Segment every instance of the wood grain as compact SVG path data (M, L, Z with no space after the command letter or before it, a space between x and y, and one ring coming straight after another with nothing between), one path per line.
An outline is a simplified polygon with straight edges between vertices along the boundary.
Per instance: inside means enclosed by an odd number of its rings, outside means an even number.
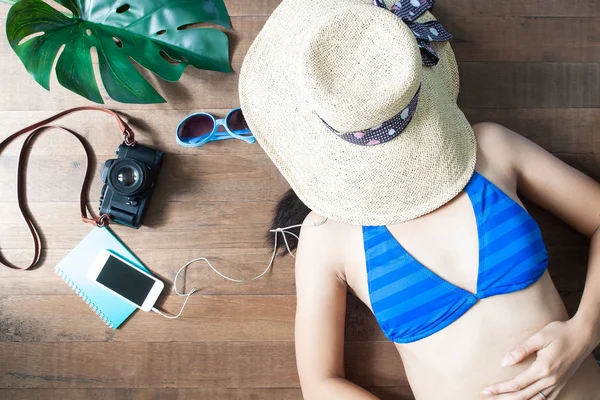
M234 277L247 278L254 276L263 271L267 264L269 253L268 249L225 248L221 249L185 249L169 248L158 251L148 248L134 251L150 268L156 274L172 282L176 271L187 261L196 257L205 256L222 272ZM293 260L289 257L277 258L272 272L262 279L243 285L232 283L221 278L202 263L192 265L179 283L179 288L197 287L200 295L295 295ZM55 273L53 267L68 253L68 249L60 250L52 249L45 253L44 265L28 273L19 274L7 269L0 269L0 294L5 296L22 295L68 295L73 293ZM549 247L550 271L558 290L569 292L583 290L587 266L588 246L560 246L555 248ZM12 250L4 252L10 261L23 265L32 257L32 249Z
M182 320L168 321L153 314L138 313L118 331L109 330L55 273L53 268L90 229L78 220L78 193L85 166L83 154L73 138L59 132L49 132L36 140L28 167L27 182L29 207L43 233L44 255L42 268L25 273L0 268L0 399L122 400L259 399L293 400L302 398L294 361L293 328L295 301L293 258L278 258L272 271L264 278L243 286L223 280L202 263L190 267L182 282L187 290L195 286L200 290L190 301ZM106 105L119 111L134 128L141 143L157 147L166 153L164 167L144 227L137 231L115 225L114 230L157 275L172 283L176 269L192 258L206 256L225 274L246 279L264 271L272 250L264 240L272 209L288 185L258 146L230 140L195 149L180 148L174 141L176 125L188 114L202 109L221 117L238 104L238 73L248 48L280 0L225 0L235 29L226 31L231 40L232 75L188 68L179 83L166 83L146 71L141 71L169 102L157 105L120 104L110 100L101 86ZM491 121L510 127L596 179L600 179L600 12L597 0L438 0L433 13L455 37L452 44L459 62L461 81L459 103L471 123ZM348 296L346 323L346 367L348 378L366 387L382 399L413 400L397 351L385 338L369 310L353 296ZM53 74L50 93L34 82L7 44L3 28L0 32L0 139L21 128L70 107L92 104L61 87ZM549 271L571 315L576 311L584 286L587 267L588 240L548 213L527 202L526 207L540 225L550 256ZM23 264L31 257L31 241L15 202L15 168L20 144L18 140L0 153L0 249L10 260ZM60 123L80 133L95 151L94 170L89 206L95 210L100 189L99 169L102 162L112 156L121 138L110 116L85 113L68 117ZM159 302L165 310L177 310L184 300L174 295L168 286ZM9 6L0 3L0 25L4 26ZM91 51L98 79L97 56Z
M243 155L209 153L197 155L167 155L159 175L152 203L158 203L157 207L163 207L171 203L188 202L214 203L225 202L241 197L244 203L271 202L287 190L288 186L277 170L264 154L257 154L255 148ZM27 192L31 203L49 202L66 203L79 199L81 185L86 169L86 157L79 155L72 155L61 157L40 155L32 158L27 163ZM0 161L0 203L9 203L15 200L16 173L18 156L1 156ZM600 178L600 156L588 152L575 155L567 153L555 153L559 158L576 168L596 179ZM101 189L104 183L100 180L101 162L95 162L90 185L89 200L97 209ZM104 160L115 158L115 156L106 156Z
M436 15L454 38L451 42L453 48L459 60L464 61L524 61L547 62L599 62L600 36L600 28L593 17L533 17L529 16L519 17L512 15L498 16ZM231 40L232 62L238 72L244 56L253 40L266 21L267 16L232 16L233 31L227 31ZM4 46L0 51L0 56L12 58L19 62L10 48ZM5 24L4 18L0 18L0 23ZM97 67L97 58L93 61Z
M280 3L280 0L257 0L250 2L243 0L224 0L228 11L231 16L267 16L271 14Z
M76 295L19 295L0 297L0 342L174 342L235 342L294 341L295 295L257 295L196 295L190 301L184 312L184 317L175 323L152 313L139 312L126 323L124 327L116 332L104 325ZM346 340L350 342L387 341L369 309L354 296L347 296ZM571 315L575 312L581 297L581 291L562 292L562 297ZM179 310L184 299L170 296L159 300L162 309Z
M50 399L73 400L85 399L102 400L196 400L200 399L223 400L251 400L266 399L289 400L302 400L302 395L300 389L0 389L0 398L15 400L46 400ZM394 387L387 387L365 388L384 400L407 400L414 399L409 388L400 386Z
M600 29L591 18L575 18L567 22L564 18L519 19L495 17L492 21L479 18L466 21L462 18L448 18L448 23L457 31L456 50L462 77L469 75L469 79L462 79L460 104L465 107L510 107L514 108L549 107L600 107L599 81L598 38ZM233 17L232 21L237 30L232 34L232 63L235 73L226 74L190 68L178 83L166 83L144 71L144 75L167 97L170 103L148 106L118 104L104 96L109 106L117 106L122 110L174 109L191 110L192 99L197 108L232 108L238 105L237 75L245 53L265 22L267 17ZM0 76L13 76L16 72L21 79L11 79L2 81L2 100L13 110L37 110L46 109L50 106L57 111L87 101L69 94L67 90L59 86L54 77L51 82L52 92L47 92L28 77L18 58L11 54L11 50L4 44L5 62L0 64ZM20 94L25 92L37 94L33 99ZM545 82L555 82L551 85L544 85ZM530 63L522 61L547 61ZM499 61L494 63L480 61Z
M73 400L87 399L100 400L196 400L200 399L223 400L245 400L268 399L291 400L302 400L302 395L300 389L279 389L274 389L0 389L0 399L23 400L46 400L50 399Z
M455 16L507 16L516 17L520 16L533 17L580 17L593 18L600 17L600 10L596 0L573 0L569 1L557 0L503 0L494 2L490 2L475 0L454 0L450 1L436 1L434 11L436 16L450 15Z
M493 63L481 62L470 62L458 63L462 83L459 98L459 106L470 108L600 108L600 63L544 63L506 62L502 61Z
M581 154L600 153L600 108L555 108L537 109L489 108L485 109L479 108L464 108L463 111L471 124L488 121L501 124L530 139L548 151L557 154L577 155Z
M268 221L275 202L229 202L224 201L182 202L151 202L145 224L138 231L113 224L114 230L129 246L137 251L148 249L167 249L175 246L180 249L225 248L246 248L259 246L265 249L265 238L269 225ZM50 248L71 249L89 230L89 226L82 223L79 219L79 203L35 202L28 205L41 229L44 241ZM528 209L540 225L548 246L586 246L587 239L553 216L527 202ZM15 203L2 203L0 218L3 222L3 230L11 235L2 238L3 249L21 249L30 248L29 234ZM244 215L244 221L235 220L236 216ZM97 209L97 203L93 202L88 206ZM58 234L45 234L46 231Z
M202 256L206 257L222 272L232 277L247 278L258 275L266 268L270 255L270 249L252 248L205 248L185 249L174 247L158 250L150 248L135 250L136 255L156 274L172 282L178 269L189 260ZM295 295L293 258L277 258L272 271L263 278L248 284L238 284L224 280L203 263L194 264L188 268L187 273L180 277L179 288L188 290L192 287L197 287L199 294L212 295ZM59 250L51 247L45 257L43 266L27 273L18 273L4 268L0 269L0 295L25 295L29 294L48 295L68 295L73 293L69 287L63 283L54 270L54 266L68 253L69 249ZM10 250L5 252L6 256L16 263L23 264L32 257L32 249Z
M130 387L149 388L160 388L166 385L179 388L283 388L298 387L293 342L185 342L78 342L32 343L0 342L0 353L6 362L0 365L0 388L126 388ZM347 377L363 386L389 386L406 385L406 379L402 370L401 361L391 342L347 342L346 347Z
M600 73L600 63L538 62L533 63L497 61L499 62L459 62L461 81L459 106L469 108L600 108L600 80L596 78ZM224 74L211 71L201 71L189 69L177 83L165 83L152 76L147 77L170 102L164 104L148 106L116 104L107 99L106 105L128 112L153 109L160 110L183 110L187 112L200 109L229 109L239 106L237 82L237 74ZM0 101L6 104L9 111L37 110L48 109L57 111L89 102L74 95L70 95L65 89L51 83L53 89L50 93L41 88L22 71L19 75L21 79L3 81ZM19 61L9 57L5 62L0 64L0 76L8 76L22 68ZM23 91L35 94L34 98L26 98L20 94ZM234 62L234 69L239 70Z
M256 202L275 198L283 193L288 187L266 155L257 153L256 148L250 153L237 157L231 154L224 158L222 154L214 153L173 156L166 154L153 199L160 203L192 201L202 199L218 202L238 198L242 193L245 202ZM32 158L27 164L27 184L30 202L68 202L79 198L80 188L86 169L86 159L83 155L60 158L50 155ZM16 180L15 174L18 160L16 156L1 156L0 161L0 203L14 201ZM103 183L100 178L101 162L96 162L90 186L90 201L97 203ZM112 159L117 157L111 155L104 159Z
M600 108L534 108L524 109L502 108L463 108L464 113L472 124L487 121L500 123L527 137L553 153L579 154L600 151L600 122ZM228 155L235 157L266 157L259 147L236 141L212 143L208 146L192 149L177 146L174 137L178 122L188 114L185 110L166 110L159 113L144 113L132 112L122 113L127 121L136 131L138 140L143 144L159 147L169 155L193 155L201 159L212 156L217 157ZM75 130L86 139L95 152L99 163L110 157L114 157L114 152L120 141L118 129L113 119L108 116L88 112L71 115L62 120L60 124ZM36 140L32 151L33 155L47 155L70 160L66 156L84 155L74 138L61 131L51 131L42 135ZM8 111L0 110L1 137L52 115L52 111ZM21 141L16 141L2 152L2 158L8 155L17 157ZM227 109L207 109L206 111L222 117L230 110Z
M446 29L451 32L454 38L451 43L458 59L462 61L486 61L551 62L596 63L600 61L600 29L596 19L587 17L516 17L512 15L500 17L476 16L464 16L438 16Z
M139 230L134 230L113 224L115 232L132 248L139 250L147 249L190 248L194 249L203 248L250 248L264 245L268 226L267 217L272 212L273 203L255 202L238 203L222 201L199 204L191 202L150 203L148 214L144 220L145 225ZM66 249L71 248L89 232L90 226L82 223L79 219L79 203L31 203L29 207L41 227L45 227L49 234L44 234L44 244L50 248ZM28 248L29 233L24 229L22 218L14 207L3 207L0 218L6 222L3 228L8 237L2 238L3 248ZM96 208L98 203L94 202L89 206ZM242 220L237 219L242 215L246 217Z

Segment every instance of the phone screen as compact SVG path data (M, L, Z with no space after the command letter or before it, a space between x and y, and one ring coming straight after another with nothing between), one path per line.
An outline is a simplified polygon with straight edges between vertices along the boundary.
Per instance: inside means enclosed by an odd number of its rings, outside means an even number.
M155 281L137 270L137 268L129 266L113 256L109 256L105 264L96 280L100 283L134 303L141 307L153 286Z

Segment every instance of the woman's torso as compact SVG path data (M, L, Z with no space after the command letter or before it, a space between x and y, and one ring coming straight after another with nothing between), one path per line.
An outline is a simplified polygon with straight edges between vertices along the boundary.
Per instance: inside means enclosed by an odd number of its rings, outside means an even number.
M549 275L547 271L526 289L480 299L461 316L441 330L415 342L395 345L402 358L409 382L418 400L438 399L441 394L448 400L482 399L481 391L485 386L512 378L533 362L533 357L511 367L500 367L500 361L504 355L551 321L569 319L564 305ZM388 226L389 231L408 253L424 266L449 283L472 293L476 293L479 264L479 244L477 224L472 203L467 193L463 191L451 201L439 209L422 217L398 225ZM372 309L368 280L362 227L337 226L344 238L342 247L345 263L343 274L352 292ZM591 355L563 390L557 400L600 400L600 369ZM479 149L476 171L505 194L522 206L516 194L516 180L509 168L501 164L501 157Z

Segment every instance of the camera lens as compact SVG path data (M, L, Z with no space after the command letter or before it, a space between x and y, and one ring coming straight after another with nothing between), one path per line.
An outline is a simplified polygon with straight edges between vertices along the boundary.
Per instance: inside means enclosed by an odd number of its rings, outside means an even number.
M117 179L120 184L124 187L129 187L135 185L139 180L139 174L138 170L133 168L130 166L124 166L118 170L117 175Z
M114 191L119 194L128 197L141 195L148 187L152 183L149 174L150 172L147 166L131 158L127 158L125 159L119 159L111 165L109 169L107 182Z

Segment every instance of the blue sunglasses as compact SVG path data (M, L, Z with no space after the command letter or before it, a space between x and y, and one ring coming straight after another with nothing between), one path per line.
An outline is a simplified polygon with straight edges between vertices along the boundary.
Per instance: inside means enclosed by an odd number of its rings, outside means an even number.
M226 118L217 120L211 114L203 112L197 113L190 115L181 121L176 130L176 139L178 144L185 147L198 147L209 142L235 138L245 141L250 144L255 143L256 139L252 134L248 126L240 108L235 108L229 112Z

